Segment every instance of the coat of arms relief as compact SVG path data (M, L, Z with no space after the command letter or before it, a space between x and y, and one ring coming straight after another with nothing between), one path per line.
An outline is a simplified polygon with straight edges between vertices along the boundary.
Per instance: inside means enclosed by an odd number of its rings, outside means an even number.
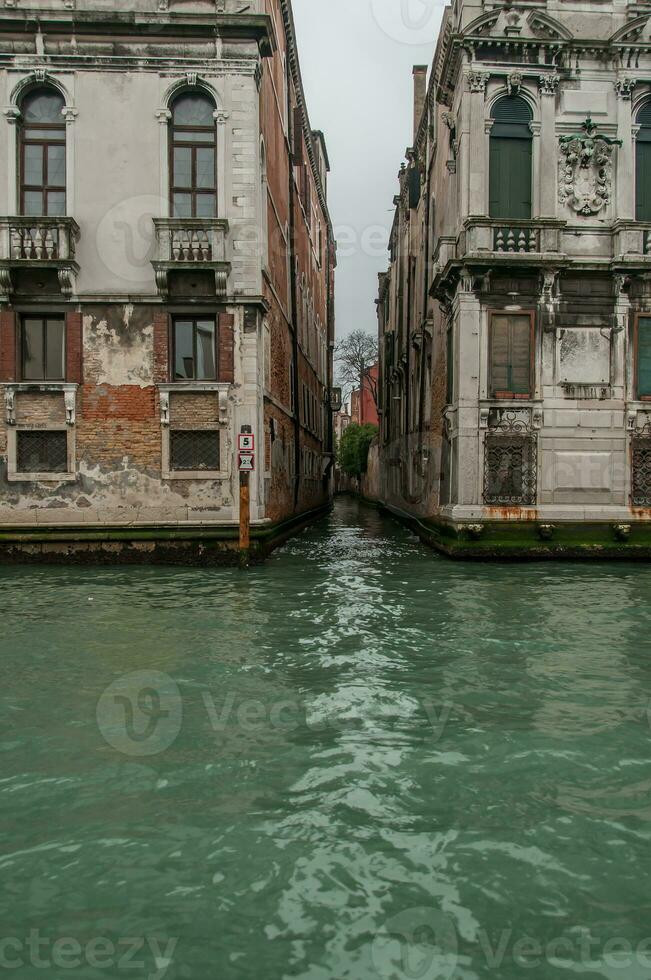
M612 183L612 161L613 147L622 143L600 134L589 116L582 125L582 133L560 138L559 183L559 199L561 204L566 204L579 214L588 215L597 214L609 203Z

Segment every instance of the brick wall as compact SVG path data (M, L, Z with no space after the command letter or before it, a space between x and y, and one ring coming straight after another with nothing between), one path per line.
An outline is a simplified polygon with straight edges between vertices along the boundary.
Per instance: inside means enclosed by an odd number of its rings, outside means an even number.
M4 311L0 313L0 381L11 381L16 380L16 362L17 358L16 345L16 317L13 311Z

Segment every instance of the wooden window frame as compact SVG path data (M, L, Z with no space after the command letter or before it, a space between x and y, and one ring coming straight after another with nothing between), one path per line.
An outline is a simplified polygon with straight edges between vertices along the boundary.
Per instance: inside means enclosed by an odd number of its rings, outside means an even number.
M640 319L647 319L651 322L651 313L639 312L635 314L634 327L634 369L635 391L635 396L638 401L651 402L651 393L644 395L640 393L639 376L639 325Z
M19 374L20 379L26 383L53 383L57 384L65 383L67 371L67 321L65 315L61 314L23 313L18 320L18 342L17 347ZM63 340L62 360L63 366L63 373L61 377L51 378L45 376L39 379L26 379L25 374L25 343L26 339L25 322L29 320L40 320L43 325L43 358L44 370L47 365L47 322L54 320L60 321L63 326L62 334Z
M177 96L170 107L171 115L169 122L168 155L169 189L169 201L170 215L175 218L174 194L189 194L191 199L191 214L184 220L213 220L197 214L197 198L202 197L212 197L214 201L214 218L218 218L218 193L217 139L216 122L212 127L176 125L174 121L174 107L177 100L189 95L201 96L215 108L214 102L209 95L203 92L185 91ZM197 189L197 149L213 149L215 165L214 170L214 185L212 189ZM176 148L191 149L191 186L183 188L175 185L174 151ZM189 140L178 139L176 134L210 133L212 134L212 142L200 142Z
M170 377L173 384L195 384L218 383L220 375L219 350L219 317L213 313L204 315L195 313L184 314L180 313L170 316L170 335L169 347ZM176 378L176 326L179 321L191 322L193 329L193 362L195 375L197 362L197 323L201 320L211 320L214 324L214 352L215 378Z
M488 359L488 381L489 397L496 400L530 401L534 396L536 318L535 311L525 310L517 312L496 309L489 312ZM518 393L494 390L492 377L493 373L493 366L491 354L492 344L493 319L498 316L515 317L528 316L530 321L530 352L529 375L529 393Z
M19 130L19 204L21 216L25 216L25 194L29 192L41 193L43 197L43 214L28 217L52 217L48 213L48 196L50 192L63 193L64 199L63 215L67 214L67 153L66 124L63 120L62 124L50 123L27 123L21 119ZM41 147L43 167L43 181L41 185L25 184L25 149L27 145ZM48 180L48 150L49 146L64 146L64 176L62 185L49 185ZM29 130L37 130L50 132L54 135L51 140L44 137L29 138ZM23 103L29 99L36 91L49 91L62 98L57 89L44 87L28 92L24 98Z

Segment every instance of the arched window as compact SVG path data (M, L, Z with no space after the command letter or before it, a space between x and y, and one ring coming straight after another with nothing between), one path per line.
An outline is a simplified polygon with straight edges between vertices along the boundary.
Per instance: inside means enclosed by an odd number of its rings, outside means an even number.
M532 135L529 124L532 118L531 110L525 100L516 96L506 96L496 101L492 112L493 124L490 135L490 217L511 220L531 218L532 178Z
M651 221L651 101L647 101L640 109L637 115L637 123L640 127L636 140L636 221Z
M28 216L60 216L66 214L66 130L62 112L65 103L61 94L53 88L37 88L27 93L21 103L20 148L20 203L21 213Z
M171 213L173 217L188 218L211 218L216 216L216 126L214 116L215 104L211 98L203 93L191 91L180 94L172 104L170 151L170 179Z

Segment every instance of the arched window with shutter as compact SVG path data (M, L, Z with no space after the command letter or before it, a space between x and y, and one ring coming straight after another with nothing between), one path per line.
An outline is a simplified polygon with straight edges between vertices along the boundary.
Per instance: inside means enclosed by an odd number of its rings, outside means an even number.
M66 129L62 111L65 104L63 96L54 88L41 87L28 91L20 103L20 207L22 215L39 217L50 216L64 216L66 212Z
M170 142L171 212L174 218L216 218L216 142L215 103L208 95L200 91L185 91L176 97L171 106Z
M494 104L492 112L493 123L490 135L490 192L489 215L494 218L510 220L530 219L532 211L532 135L530 127L532 112L527 102L519 96L504 96Z
M640 127L636 140L636 221L651 221L651 101L646 101L638 112L636 122Z

